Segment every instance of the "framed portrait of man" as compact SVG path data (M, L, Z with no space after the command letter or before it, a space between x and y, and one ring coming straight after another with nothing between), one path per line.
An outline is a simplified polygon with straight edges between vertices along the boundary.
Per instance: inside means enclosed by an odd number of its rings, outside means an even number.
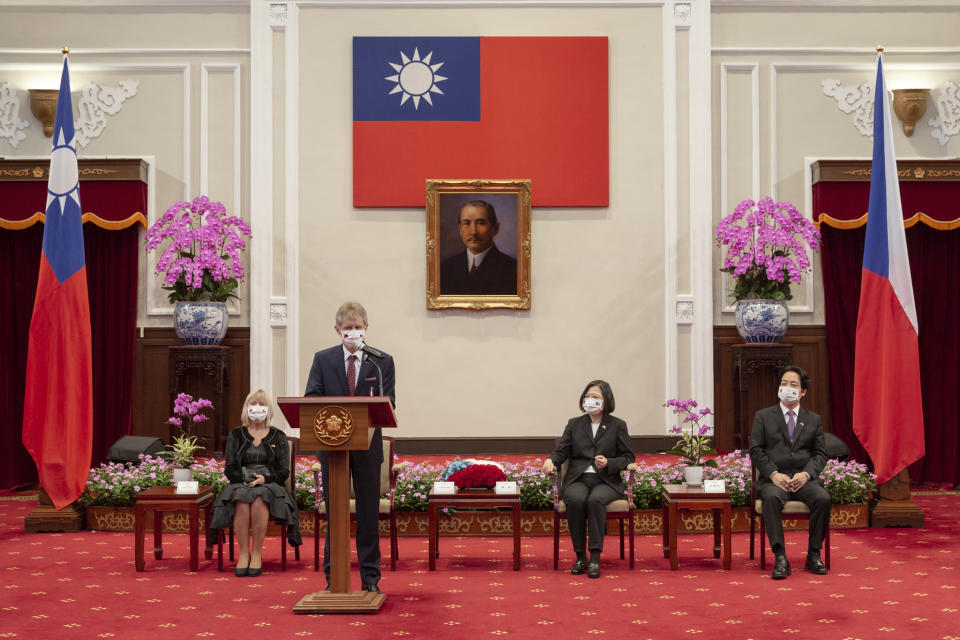
M427 308L432 310L454 308L480 310L494 308L530 310L530 218L531 180L430 180L426 181L426 206Z

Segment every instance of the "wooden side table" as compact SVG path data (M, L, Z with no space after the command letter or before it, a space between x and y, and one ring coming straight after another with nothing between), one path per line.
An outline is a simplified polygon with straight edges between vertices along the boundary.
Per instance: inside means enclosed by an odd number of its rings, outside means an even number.
M439 509L449 507L464 509L491 508L511 508L514 548L514 571L520 571L520 494L497 494L492 490L483 490L461 489L455 494L449 495L429 493L428 499L429 525L428 529L429 547L428 553L429 559L429 570L433 572L436 568L436 559L439 555Z
M678 509L701 510L712 509L714 529L714 557L719 559L721 548L721 526L722 528L722 548L723 552L722 569L731 570L731 535L732 511L729 492L708 493L700 486L682 485L664 485L662 496L663 524L663 549L664 557L669 557L671 570L678 570L677 545Z
M144 547L145 520L147 511L154 511L154 559L162 559L162 512L184 511L188 513L190 532L189 546L190 550L189 565L191 571L196 572L199 567L198 557L199 541L199 514L201 507L205 514L204 526L205 548L205 558L209 560L212 556L212 546L209 540L209 528L211 516L211 509L214 498L213 486L200 486L198 494L186 495L177 495L173 486L150 487L137 495L135 506L135 565L137 573L145 570Z

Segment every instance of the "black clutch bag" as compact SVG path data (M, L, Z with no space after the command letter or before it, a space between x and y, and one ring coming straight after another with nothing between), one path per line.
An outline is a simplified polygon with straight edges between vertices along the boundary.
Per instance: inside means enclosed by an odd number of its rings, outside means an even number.
M270 481L270 471L268 467L260 465L248 466L242 467L243 481L245 484L249 484L255 480L255 475L263 475L266 483Z

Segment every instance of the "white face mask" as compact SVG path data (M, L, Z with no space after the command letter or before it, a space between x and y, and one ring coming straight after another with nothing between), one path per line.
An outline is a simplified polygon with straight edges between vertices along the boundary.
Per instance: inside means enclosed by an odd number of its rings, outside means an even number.
M781 401L786 404L795 402L799 399L801 390L795 387L785 386L780 386L778 392L778 396Z
M582 406L584 411L588 413L599 413L602 409L603 403L602 399L589 397L584 397Z
M344 344L358 348L363 345L365 334L365 329L353 329L351 330L345 330L341 332L341 334Z
M269 411L268 407L260 405L250 405L247 410L248 416L253 422L261 422L266 419Z

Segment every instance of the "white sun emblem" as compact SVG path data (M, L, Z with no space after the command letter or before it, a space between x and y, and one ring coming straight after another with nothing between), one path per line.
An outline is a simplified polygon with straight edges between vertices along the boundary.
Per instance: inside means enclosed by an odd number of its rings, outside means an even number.
M388 95L402 92L401 106L412 98L415 109L419 109L421 98L432 106L432 101L430 93L444 95L436 83L448 79L435 73L445 63L441 62L431 65L432 50L422 60L416 47L411 59L401 50L401 64L388 63L398 74L385 77L386 80L397 83Z

